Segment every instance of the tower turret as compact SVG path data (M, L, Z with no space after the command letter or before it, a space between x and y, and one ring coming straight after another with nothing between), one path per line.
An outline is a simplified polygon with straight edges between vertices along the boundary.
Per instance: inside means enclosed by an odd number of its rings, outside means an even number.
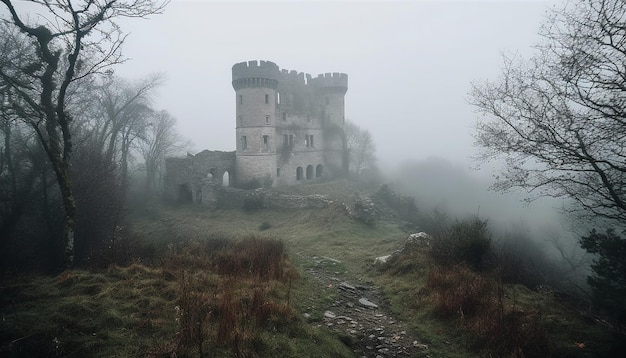
M310 84L315 87L315 91L317 95L319 108L321 108L320 116L322 121L322 128L324 133L325 159L326 163L330 170L338 172L346 171L348 157L345 156L345 139L343 131L345 120L345 97L348 87L348 76L344 73L327 73L310 79Z
M275 125L276 121L276 106L277 100L276 91L280 74L279 68L275 63L268 61L251 61L235 64L232 68L232 84L236 94L236 134L237 138L236 161L237 180L240 185L255 179L263 178L273 179L276 172L276 148L277 142Z

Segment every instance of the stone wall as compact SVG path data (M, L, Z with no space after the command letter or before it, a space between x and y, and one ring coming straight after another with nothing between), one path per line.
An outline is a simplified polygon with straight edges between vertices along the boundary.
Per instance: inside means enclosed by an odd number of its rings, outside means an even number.
M181 158L167 158L165 161L165 189L164 194L166 199L170 201L189 201L200 203L203 201L202 187L208 183L215 183L219 185L230 185L236 180L235 173L235 152L211 151L205 150L195 155L189 154L185 157Z
M202 189L204 198L211 198L201 203L209 208L254 210L263 208L278 209L295 209L322 208L337 204L326 196L322 195L306 195L306 196L282 194L271 190L262 188L253 190L246 190L229 187L225 187L213 182L205 182Z

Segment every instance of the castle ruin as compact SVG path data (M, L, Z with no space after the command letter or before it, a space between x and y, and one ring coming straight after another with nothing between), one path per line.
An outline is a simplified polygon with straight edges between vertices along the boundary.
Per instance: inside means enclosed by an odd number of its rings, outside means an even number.
M168 198L198 202L209 200L210 192L205 186L213 184L231 185L243 188L282 186L335 177L344 171L345 166L343 130L345 119L344 97L347 91L348 76L343 73L331 73L321 74L316 77L300 72L281 69L271 61L249 61L235 64L232 68L232 85L235 91L236 120L236 148L235 152L205 151L182 158L166 158L165 193Z

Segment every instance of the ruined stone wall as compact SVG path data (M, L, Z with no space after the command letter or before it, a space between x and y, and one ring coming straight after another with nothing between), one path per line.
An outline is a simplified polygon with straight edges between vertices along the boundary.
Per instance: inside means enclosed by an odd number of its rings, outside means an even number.
M327 207L336 203L331 200L326 196L322 195L305 195L307 196L281 194L268 189L245 190L229 187L225 187L208 182L202 190L215 200L202 202L211 208L242 209L259 209L263 208L280 209L296 209L319 208Z
M235 152L213 151L206 150L194 155L189 154L185 157L181 158L167 158L165 161L165 199L172 201L191 201L199 203L203 201L202 189L207 181L211 181L221 185L230 184L236 179L235 162ZM229 183L223 183L226 178Z

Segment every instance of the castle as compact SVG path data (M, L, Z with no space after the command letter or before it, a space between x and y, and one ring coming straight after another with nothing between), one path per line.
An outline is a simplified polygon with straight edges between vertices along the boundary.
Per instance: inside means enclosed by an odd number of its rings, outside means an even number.
M341 73L325 73L316 77L300 72L281 69L271 61L249 61L235 64L232 68L232 85L235 91L236 121L236 148L235 152L210 151L206 150L195 155L188 154L186 158L166 158L165 191L167 197L198 202L202 202L207 193L202 191L207 185L216 183L244 188L290 185L308 181L335 177L344 171L345 165L343 128L345 120L344 98L347 91L348 75Z

